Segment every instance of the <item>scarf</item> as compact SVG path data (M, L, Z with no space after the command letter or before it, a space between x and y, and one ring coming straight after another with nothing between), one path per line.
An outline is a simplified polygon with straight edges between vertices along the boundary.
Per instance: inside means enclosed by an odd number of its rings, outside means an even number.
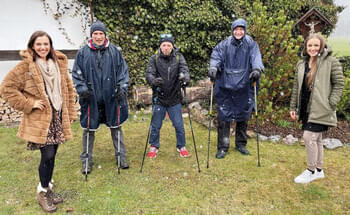
M106 38L104 42L101 46L99 46L93 42L92 38L90 41L90 46L93 50L97 50L104 49L107 45L108 41Z
M55 110L60 112L62 107L62 100L61 85L61 81L59 68L57 62L55 62L51 59L48 59L46 62L40 58L36 60L36 64L37 64L39 68L45 83L45 86L46 92L52 105Z

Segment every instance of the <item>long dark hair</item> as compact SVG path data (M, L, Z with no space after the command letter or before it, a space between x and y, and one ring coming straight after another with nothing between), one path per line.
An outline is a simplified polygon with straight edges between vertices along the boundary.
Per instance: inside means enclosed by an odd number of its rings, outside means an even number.
M51 37L46 32L42 31L35 31L31 36L28 42L27 46L27 50L32 54L34 62L38 56L39 57L33 48L35 41L38 37L46 36L49 40L50 44L50 50L47 56L46 57L47 60L51 58L54 61L56 61L57 58L55 52L52 41Z
M307 45L308 41L315 38L319 40L320 42L320 49L318 55L319 56L321 56L324 51L326 44L324 37L322 35L315 33L316 34L312 34L307 37L304 42L304 56L307 56ZM310 56L311 66L310 71L307 76L307 83L310 89L315 76L317 68L317 63L318 57L311 59L311 57Z

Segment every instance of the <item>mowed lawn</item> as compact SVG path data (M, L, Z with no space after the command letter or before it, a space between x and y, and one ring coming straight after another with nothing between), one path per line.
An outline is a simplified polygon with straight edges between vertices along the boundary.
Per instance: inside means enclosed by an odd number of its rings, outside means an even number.
M129 160L131 168L118 174L109 130L103 125L96 134L96 142L94 150L94 168L87 181L80 171L81 165L80 159L82 130L77 122L73 124L74 138L59 148L54 172L55 190L64 197L65 202L59 205L56 214L350 214L350 148L344 147L331 151L325 150L325 179L315 181L306 185L295 184L292 180L306 168L306 157L305 148L299 145L289 146L267 142L260 142L261 167L257 167L257 155L255 138L249 140L248 146L251 156L243 156L233 149L234 138L231 136L231 147L226 158L221 160L215 159L217 133L213 130L210 148L210 168L206 168L208 130L195 122L193 126L197 145L201 171L198 173L193 144L188 119L185 119L187 147L192 157L185 159L179 157L175 147L175 133L170 121L165 120L161 132L161 147L157 158L153 160L146 158L142 174L139 172L151 115L130 114L130 119L123 125ZM26 151L26 143L15 137L17 128L8 128L0 127L0 214L45 214L36 201L36 187L39 181L38 168L40 152Z
M348 37L332 37L328 39L328 44L332 47L333 51L336 56L350 56L350 36Z

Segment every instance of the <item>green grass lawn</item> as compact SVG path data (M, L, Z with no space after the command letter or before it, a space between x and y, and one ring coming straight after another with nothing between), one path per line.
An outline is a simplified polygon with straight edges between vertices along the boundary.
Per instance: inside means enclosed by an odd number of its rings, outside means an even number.
M350 37L334 37L328 39L328 44L332 47L334 55L337 56L350 56Z
M345 147L331 151L325 150L325 170L326 178L307 185L298 185L293 182L294 177L301 173L306 167L306 155L305 148L299 145L289 146L267 142L262 142L260 146L262 167L257 167L256 144L255 139L249 140L248 147L252 156L243 156L233 150L232 144L235 139L231 138L231 148L226 158L221 160L215 159L216 147L216 131L213 132L210 157L210 168L206 169L207 143L207 130L201 125L194 123L201 173L198 172L188 121L186 118L187 146L192 156L186 159L179 157L175 147L175 133L170 121L165 121L161 133L161 147L157 158L153 160L146 158L143 173L139 172L150 119L149 115L138 115L134 118L132 113L130 119L123 127L131 169L123 170L118 176L109 130L104 125L97 131L94 152L94 168L87 181L80 172L81 164L79 157L81 150L81 139L82 131L78 123L73 124L74 138L59 148L54 172L55 190L63 195L65 202L59 205L56 214L66 214L67 208L73 208L72 214L350 214L350 193L349 166L350 148ZM25 142L15 138L16 128L1 128L0 129L0 214L44 214L36 200L36 187L39 181L38 170L40 151L27 151Z

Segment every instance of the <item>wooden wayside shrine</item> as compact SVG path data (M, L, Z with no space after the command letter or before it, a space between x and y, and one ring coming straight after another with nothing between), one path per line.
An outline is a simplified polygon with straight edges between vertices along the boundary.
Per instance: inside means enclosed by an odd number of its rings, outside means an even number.
M330 21L330 20L326 18L323 14L314 7L313 7L295 23L294 27L298 26L301 32L304 39L310 34L320 32L327 26L334 26Z

